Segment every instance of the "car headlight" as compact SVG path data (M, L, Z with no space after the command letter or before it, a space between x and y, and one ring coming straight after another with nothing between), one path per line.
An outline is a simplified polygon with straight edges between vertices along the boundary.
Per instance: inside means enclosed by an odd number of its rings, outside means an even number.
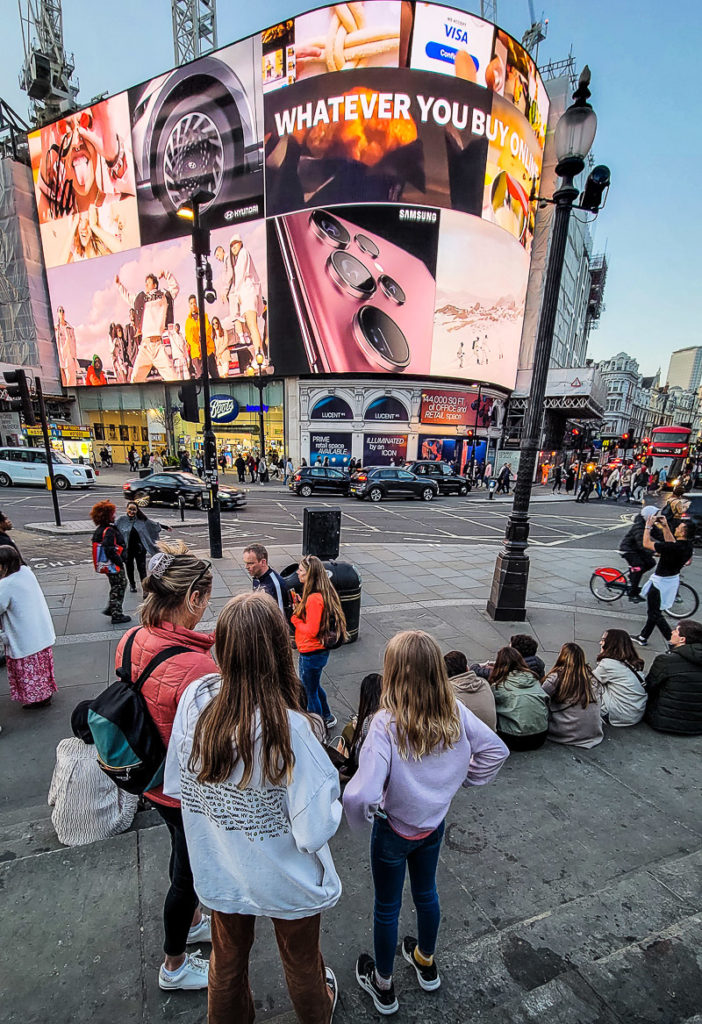
M82 475L80 470L75 469L72 471L74 476L80 476Z

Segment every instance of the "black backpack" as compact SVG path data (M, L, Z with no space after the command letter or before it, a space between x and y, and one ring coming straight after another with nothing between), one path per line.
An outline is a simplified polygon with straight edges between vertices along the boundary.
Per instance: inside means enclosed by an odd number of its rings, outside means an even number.
M159 652L148 664L135 682L131 677L131 654L135 636L139 630L135 629L128 638L124 647L121 668L117 670L119 678L92 701L88 713L88 724L95 743L98 767L120 788L136 796L162 783L166 748L141 693L142 686L151 673L166 660L179 654L189 652L189 648L182 646L171 646Z

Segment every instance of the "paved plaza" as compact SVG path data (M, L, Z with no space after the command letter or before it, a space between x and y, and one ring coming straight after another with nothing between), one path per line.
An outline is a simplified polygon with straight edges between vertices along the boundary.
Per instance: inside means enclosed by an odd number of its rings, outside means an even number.
M443 914L438 955L443 985L437 993L423 993L401 959L396 962L397 1021L590 1024L699 1022L702 1003L702 819L700 797L702 739L665 736L642 726L617 730L606 727L604 742L590 751L548 744L536 753L513 753L494 784L481 789L460 790L449 812L438 877ZM49 566L36 571L50 605L58 636L55 653L59 689L49 710L28 713L9 700L5 671L0 676L2 791L0 799L0 886L3 896L0 940L6 952L1 1020L26 1024L100 1021L141 1024L205 1022L205 993L159 992L156 973L161 959L161 918L169 839L153 813L141 812L129 832L105 842L69 849L57 844L46 801L57 741L69 734L69 715L77 702L98 693L113 676L114 650L124 627L111 627L100 613L106 587L87 564ZM342 724L355 708L362 675L381 668L384 646L396 630L413 626L433 633L445 651L456 647L474 661L490 657L515 631L532 630L548 668L563 642L576 639L593 663L603 628L612 624L632 631L643 623L642 610L620 602L611 609L597 605L586 586L593 565L613 561L622 526L598 533L600 546L532 547L528 624L494 623L485 613L497 544L435 537L400 544L382 536L344 543L340 557L357 565L364 581L360 641L333 653L324 676L331 707ZM344 888L340 903L323 917L323 953L339 979L340 997L335 1022L359 1024L379 1019L353 977L356 955L371 948L372 898L366 835L351 834L344 821L331 845ZM271 929L263 920L252 956L251 976L259 1019L284 1024L294 1022ZM226 542L225 558L217 563L209 626L231 595L249 589L239 547ZM299 531L296 541L269 546L271 563L279 569L299 559ZM408 889L400 934L415 930ZM659 636L643 654L648 664L665 646ZM694 563L686 578L697 587L702 577ZM199 549L203 544L187 528L181 535ZM137 595L127 595L125 610L134 614ZM31 534L19 531L18 542L31 545ZM563 516L578 508L569 502Z

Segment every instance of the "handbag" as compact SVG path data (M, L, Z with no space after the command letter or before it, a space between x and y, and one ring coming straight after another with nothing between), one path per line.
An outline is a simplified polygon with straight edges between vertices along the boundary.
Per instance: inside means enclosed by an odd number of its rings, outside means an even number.
M106 527L103 533L100 541L93 541L93 561L95 572L99 574L115 574L121 572L120 567L115 564L107 555L103 542L105 534L110 527ZM114 547L120 557L124 549L121 545L115 544Z

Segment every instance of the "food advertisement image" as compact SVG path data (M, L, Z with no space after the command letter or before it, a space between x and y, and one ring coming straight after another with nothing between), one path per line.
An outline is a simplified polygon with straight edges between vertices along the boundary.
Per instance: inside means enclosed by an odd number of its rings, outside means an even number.
M127 254L117 254L79 266L67 265L47 272L62 375L65 385L132 384L158 380L175 381L202 374L193 256L189 237L143 247ZM257 351L262 351L268 364L265 228L262 220L212 232L214 303L206 306L207 363L212 378L238 377L252 365Z
M83 261L139 247L140 239L127 93L123 93L65 117L29 135L30 154L45 263L48 268Z
M316 77L265 96L266 146L266 198L268 215L345 202L404 202L460 209L481 214L487 144L484 125L491 108L491 93L472 83L425 72L379 68Z
M214 197L205 206L211 228L263 216L262 145L263 103L260 79L260 36L223 48L130 90L129 95L142 243L146 244L189 233L188 223L177 216L177 210L195 191L205 191Z
M343 373L430 373L439 211L413 207L377 206L328 208L276 218L273 232L269 229L269 288L272 305L270 327L274 364L286 372ZM300 325L295 353L291 346L291 324Z
M431 368L432 375L486 380L512 390L515 384L530 258L520 244L507 232L481 219L442 210L437 269L437 281Z
M486 167L483 217L510 233L528 250L531 244L540 179L542 154L536 138L512 105L500 97L494 96L492 112L486 122L486 135L489 141Z

